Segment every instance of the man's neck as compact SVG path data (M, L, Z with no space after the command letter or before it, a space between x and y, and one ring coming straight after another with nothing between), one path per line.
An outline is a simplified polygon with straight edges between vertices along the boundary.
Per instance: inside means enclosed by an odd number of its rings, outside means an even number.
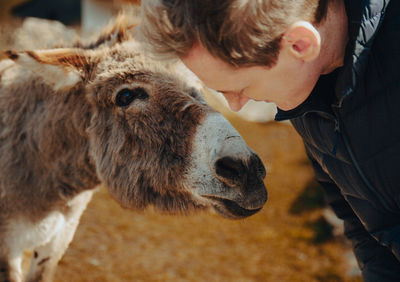
M322 41L321 44L321 58L322 62L321 74L327 74L339 67L343 66L345 51L348 40L348 29L346 12L343 0L332 1L329 8L327 16L323 23L317 28L320 32Z

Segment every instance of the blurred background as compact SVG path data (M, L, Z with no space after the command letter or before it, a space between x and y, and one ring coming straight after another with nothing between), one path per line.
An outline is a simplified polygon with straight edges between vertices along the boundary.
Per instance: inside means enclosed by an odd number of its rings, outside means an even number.
M106 187L101 187L83 215L74 239L59 265L55 277L55 281L277 281L342 281L349 282L362 281L349 244L343 236L342 223L337 220L325 203L322 188L314 181L312 168L307 158L300 138L289 123L274 123L275 106L261 102L251 102L239 113L231 112L219 94L205 88L203 92L208 103L222 113L238 130L247 142L260 156L268 171L265 181L269 194L269 200L262 211L248 219L236 221L227 220L211 212L184 216L174 216L161 214L151 209L141 212L122 209L108 194ZM8 49L30 49L51 47L60 42L71 41L78 35L89 36L105 26L120 10L129 8L133 17L138 17L138 0L0 0L0 51Z

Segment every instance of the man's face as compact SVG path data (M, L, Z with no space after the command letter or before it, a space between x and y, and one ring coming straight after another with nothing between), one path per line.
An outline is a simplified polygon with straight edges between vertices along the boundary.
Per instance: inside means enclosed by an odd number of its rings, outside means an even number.
M232 110L238 111L251 99L258 101L273 102L282 110L291 110L300 104L308 97L320 75L320 69L316 62L307 63L294 57L287 52L280 52L277 64L270 68L261 66L241 67L236 68L211 55L203 46L197 44L190 50L186 56L181 57L184 64L200 78L207 86L220 92L225 96Z

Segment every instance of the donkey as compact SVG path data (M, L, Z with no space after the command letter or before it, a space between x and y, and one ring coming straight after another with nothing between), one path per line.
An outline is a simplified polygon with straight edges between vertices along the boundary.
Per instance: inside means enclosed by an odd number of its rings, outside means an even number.
M143 209L150 205L163 212L183 214L196 210L213 208L224 217L236 219L247 217L259 211L268 199L264 184L265 170L260 158L249 148L236 130L223 117L208 106L197 89L191 86L178 74L146 56L139 43L133 40L123 41L120 37L106 36L99 39L95 45L32 51L5 51L8 58L0 63L0 281L22 281L21 261L24 250L33 250L32 262L25 281L51 281L56 266L72 239L81 215L91 198L96 186L104 184L123 208ZM104 44L111 38L119 38L115 44Z

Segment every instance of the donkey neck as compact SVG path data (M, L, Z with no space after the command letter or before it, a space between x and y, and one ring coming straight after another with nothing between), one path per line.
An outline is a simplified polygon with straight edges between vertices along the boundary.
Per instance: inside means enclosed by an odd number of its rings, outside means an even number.
M4 207L0 206L0 213L2 209L15 210L21 210L34 216L47 211L60 208L70 199L82 191L93 188L99 184L94 167L88 153L88 142L85 130L89 123L91 112L91 107L86 99L83 85L78 85L67 91L55 91L34 74L16 66L3 73L0 83L0 155L1 178L0 189L1 196L11 199L15 198L14 206ZM26 208L19 208L22 204Z

